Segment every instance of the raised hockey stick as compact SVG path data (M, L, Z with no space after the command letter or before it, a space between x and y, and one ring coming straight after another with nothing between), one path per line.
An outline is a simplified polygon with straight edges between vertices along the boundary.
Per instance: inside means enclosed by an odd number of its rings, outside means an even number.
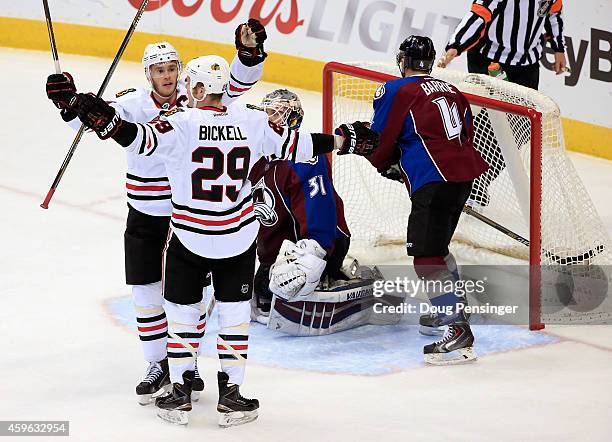
M54 61L55 71L56 74L61 74L62 72L60 67L58 54L55 39L52 22L51 16L47 0L43 0L43 4L50 43L52 55Z
M109 69L97 93L97 97L100 98L104 92L128 44L145 9L148 4L149 0L143 0L141 5L137 12ZM48 205L56 190L80 141L85 130L85 127L82 123L65 158L43 202L40 206L44 209L48 209Z
M542 250L545 256L550 259L556 264L560 265L579 264L596 256L605 249L604 245L600 244L595 249L591 249L582 254L574 256L562 257L544 249ZM469 215L470 215L528 247L530 246L530 241L496 222L474 210L471 206L465 205L462 211Z

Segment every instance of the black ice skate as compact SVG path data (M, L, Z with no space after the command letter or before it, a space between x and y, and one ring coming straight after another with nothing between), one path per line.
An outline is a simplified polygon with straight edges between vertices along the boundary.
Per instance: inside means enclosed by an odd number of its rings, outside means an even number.
M185 425L188 423L188 414L192 409L191 398L192 388L195 376L195 371L187 371L183 373L183 383L173 383L172 388L166 395L156 398L156 405L158 408L157 416L161 419L174 424Z
M192 386L191 398L192 402L198 402L200 398L200 394L204 389L204 383L199 374L197 365L197 361L196 360L195 369L195 376L193 381Z
M419 333L423 335L430 336L442 336L444 333L444 322L443 318L438 315L432 313L430 314L420 316L419 321ZM469 321L470 314L462 310L458 319L462 320ZM468 305L467 297L459 297L458 303Z
M426 363L437 365L445 365L456 364L476 360L477 356L473 349L474 337L468 323L463 321L450 324L443 339L434 343L424 346L424 358Z
M140 405L147 405L151 403L153 398L164 393L166 386L170 384L167 358L162 360L163 361L150 363L145 376L144 380L139 383L136 387L136 393L138 397L138 401Z
M235 384L228 384L229 376L223 372L218 372L218 377L219 399L217 410L219 413L219 426L225 428L250 422L258 418L259 401L256 399L248 399L241 396L239 390L239 386Z
M426 315L421 315L419 319L419 333L423 335L430 336L442 336L444 333L444 328L441 324L441 321L437 315L433 314L428 314Z

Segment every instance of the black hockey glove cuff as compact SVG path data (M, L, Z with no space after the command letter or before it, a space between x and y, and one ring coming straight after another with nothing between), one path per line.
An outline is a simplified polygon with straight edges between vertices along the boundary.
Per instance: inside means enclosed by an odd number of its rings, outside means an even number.
M237 27L235 33L235 44L238 51L238 56L241 62L246 66L251 67L263 62L267 56L263 46L264 42L267 38L267 34L264 26L258 20L250 18L246 24L242 24Z
M399 164L394 164L385 170L381 171L380 170L380 175L388 179L402 183L404 182L404 178L401 170Z
M313 144L313 154L314 156L331 152L333 151L334 147L335 140L333 135L318 133L311 133L311 136Z
M77 112L72 109L62 109L60 112L61 118L62 116L63 121L68 122L72 121L73 120L78 117L78 116Z
M340 135L344 137L344 141L338 152L339 155L352 154L363 156L367 156L373 153L379 145L379 134L369 128L369 123L366 123L357 121L351 124L343 124L335 130L335 135Z
M133 143L137 136L138 132L138 128L136 124L122 120L122 123L112 137L117 143L124 147L128 147Z
M97 97L92 94L77 94L71 102L71 106L77 113L79 118L85 126L95 131L99 138L103 140L113 137L121 125L122 121L116 110L102 99Z

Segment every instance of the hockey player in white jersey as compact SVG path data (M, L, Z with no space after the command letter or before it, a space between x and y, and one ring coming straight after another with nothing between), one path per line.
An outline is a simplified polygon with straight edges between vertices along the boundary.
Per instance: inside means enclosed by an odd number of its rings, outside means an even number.
M222 371L218 373L220 426L229 426L250 422L257 417L259 405L257 399L246 399L240 395L239 387L243 382L248 349L250 306L255 260L255 241L258 229L251 194L251 184L247 177L252 166L263 154L300 162L337 148L342 152L369 154L374 148L375 142L370 131L361 122L342 126L345 136L302 133L269 123L267 113L253 106L236 104L225 106L221 100L228 86L230 75L227 62L222 57L208 56L190 60L185 70L190 109L177 108L147 124L135 124L122 119L113 107L92 95L78 94L71 101L82 122L104 139L111 138L129 150L143 156L156 156L164 162L172 189L172 206L171 229L164 254L163 271L163 290L169 326L168 353L172 392L156 400L159 416L173 422L186 423L191 406L190 394L194 377L194 357L198 349L197 329L205 275L211 270L220 324L217 346Z
M145 377L136 388L139 403L145 405L151 402L151 396L170 383L167 356L167 322L161 289L162 252L167 238L172 209L170 184L164 163L158 156L141 156L136 152L127 151L127 166L126 184L128 203L128 215L124 240L126 283L131 285L139 336L142 346L145 360L149 365ZM131 88L118 93L110 104L121 118L134 122L146 123L166 111L186 105L188 100L184 85L180 80L181 64L179 54L168 41L146 45L142 61L143 68L150 87ZM229 85L221 99L223 103L229 104L249 89L261 78L265 56L263 46L266 36L265 28L256 20L251 19L248 23L239 25L235 34L235 41L238 52L232 63ZM47 81L47 94L61 111L62 118L77 130L81 123L75 112L69 108L67 97L73 97L76 88L69 73L50 75ZM193 399L197 400L199 393L205 387L196 370L196 374L193 386ZM202 312L199 321L197 335L203 336L207 316Z

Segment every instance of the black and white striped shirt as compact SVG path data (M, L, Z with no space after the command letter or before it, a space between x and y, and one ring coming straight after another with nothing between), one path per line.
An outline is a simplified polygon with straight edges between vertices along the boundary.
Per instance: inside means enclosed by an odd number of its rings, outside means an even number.
M449 40L446 50L453 48L457 50L459 54L469 49L475 50L491 60L506 64L524 66L538 63L542 54L543 34L550 38L551 47L557 52L564 52L563 22L562 15L563 0L475 0L472 5L471 10L463 19Z

